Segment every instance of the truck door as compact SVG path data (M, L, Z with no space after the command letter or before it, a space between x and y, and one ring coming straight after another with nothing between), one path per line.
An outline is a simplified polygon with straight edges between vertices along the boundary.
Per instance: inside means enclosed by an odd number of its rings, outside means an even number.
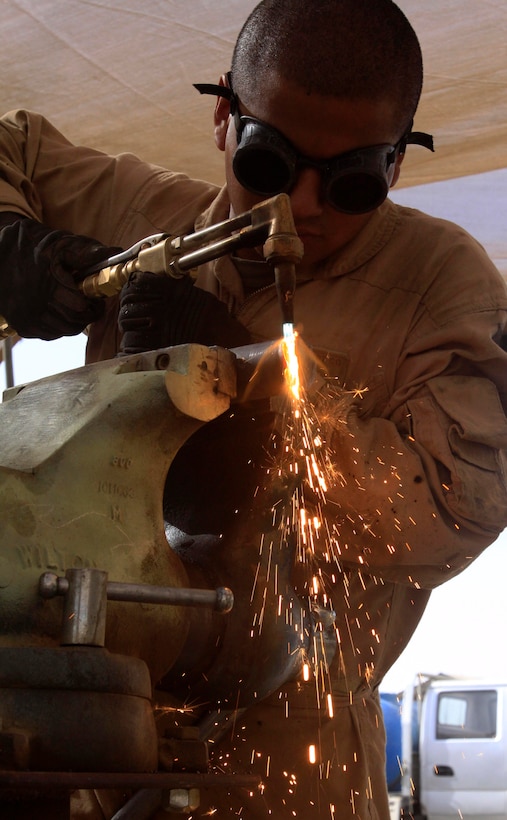
M451 690L441 687L427 690L421 734L420 758L421 762L421 805L428 820L448 820L453 817L469 820L507 820L507 769L506 738L503 724L505 689L486 685L468 687L456 683Z

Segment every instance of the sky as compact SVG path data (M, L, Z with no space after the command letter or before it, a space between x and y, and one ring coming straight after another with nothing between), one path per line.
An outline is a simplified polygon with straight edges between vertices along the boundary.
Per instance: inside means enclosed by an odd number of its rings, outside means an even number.
M507 624L507 531L463 573L434 590L425 613L408 647L384 679L381 689L387 692L400 692L420 673L453 675L466 677L507 680L507 642L503 631ZM499 217L498 205L507 186L507 168L499 172L397 191L391 196L394 200L458 222L482 242L499 267L505 272L507 261L496 256L494 223ZM24 340L13 348L15 382L19 384L83 365L86 338L82 335L49 342ZM0 390L5 389L5 367L0 366Z

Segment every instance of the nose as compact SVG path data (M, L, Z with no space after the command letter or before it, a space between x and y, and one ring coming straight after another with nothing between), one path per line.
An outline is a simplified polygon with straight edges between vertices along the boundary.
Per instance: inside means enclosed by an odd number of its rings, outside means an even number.
M296 222L306 219L314 218L321 215L324 207L324 200L322 190L322 180L321 173L317 169L309 167L303 167L299 171L294 185L289 194L294 218Z

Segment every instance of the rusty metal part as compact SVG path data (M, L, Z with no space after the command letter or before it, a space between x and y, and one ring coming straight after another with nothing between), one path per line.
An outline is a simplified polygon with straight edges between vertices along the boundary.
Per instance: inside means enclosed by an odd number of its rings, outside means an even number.
M236 403L238 368L256 366L259 351L237 353L193 344L100 363L11 390L0 408L0 518L3 527L0 563L0 652L11 648L52 653L61 638L62 600L40 598L39 578L50 572L45 588L57 593L67 570L91 569L99 580L96 590L80 584L83 595L64 608L69 622L103 601L104 572L122 595L108 602L104 642L109 652L144 659L156 688L161 680L168 694L167 723L176 725L187 702L198 705L188 719L197 724L205 711L240 709L268 695L298 671L312 639L311 612L298 597L291 582L292 548L284 539L276 511L290 498L290 489L266 473L266 460L272 461L273 415L266 410L270 402ZM0 670L10 669L17 684L5 683L6 699L0 696L0 715L5 733L20 725L26 739L10 738L13 768L23 764L26 748L30 768L79 769L112 771L112 751L102 739L105 705L115 693L94 690L95 681L110 680L108 661L96 667L89 686L52 683L53 657L49 654L38 664L0 661ZM145 764L116 757L119 748L143 761L144 717L127 708L122 695L112 709L118 733L111 732L116 765L133 772ZM167 588L176 589L180 598L188 598L188 589L206 592L223 585L235 591L235 607L226 618L207 607L164 606L143 593L167 595ZM87 664L104 656L105 649L73 646L65 652L87 651ZM84 725L89 735L99 726L97 745L75 742ZM149 697L132 696L139 710L153 712ZM99 617L85 641L102 642ZM30 738L43 736L48 745L43 759ZM91 700L92 719L83 722L83 697ZM81 632L70 626L68 641L82 641ZM173 542L176 529L188 534L189 542ZM139 741L130 723L132 719L143 729ZM137 602L123 600L124 591L134 591ZM33 679L22 675L25 665L37 673ZM16 721L25 708L30 711L20 723ZM59 754L62 747L71 755L70 761Z
M59 770L152 771L157 768L158 752L157 734L151 703L151 680L146 665L137 658L113 655L104 649L84 647L2 647L0 651L0 698L3 733L15 732L25 735L25 746L22 757L14 755L11 767L22 764L31 769Z
M171 788L244 787L252 788L259 785L262 779L256 775L208 773L176 773L164 772L148 773L126 772L84 772L8 771L0 770L0 788L49 788L53 787L73 789L105 789L128 788L136 789Z
M38 594L39 576L46 571L62 574L71 567L99 567L117 582L184 589L189 587L187 572L180 558L168 547L164 529L162 498L165 479L174 458L187 439L204 424L201 417L214 418L230 405L235 383L235 356L228 351L191 344L192 351L169 349L167 369L173 368L168 390L165 370L158 369L154 359L128 362L119 358L48 378L10 391L0 408L0 513L3 527L2 552L0 563L0 645L32 645L36 640L52 646L60 643L61 603L56 600L42 602ZM155 681L164 674L178 656L188 629L187 615L180 606L112 601L108 605L105 644L113 652L137 656L145 660Z
M0 729L0 770L13 768L16 769L25 769L29 768L30 760L30 749L31 735L27 732L17 728L13 728L6 730Z
M70 793L66 790L55 790L39 792L35 790L25 790L21 793L14 793L10 790L0 789L0 797L2 816L9 820L55 820L72 820Z
M172 734L177 736L162 738L159 743L159 769L174 772L208 772L209 761L208 748L207 742L199 738L199 729L196 725L187 727L176 727L172 728ZM181 736L182 729L190 736Z

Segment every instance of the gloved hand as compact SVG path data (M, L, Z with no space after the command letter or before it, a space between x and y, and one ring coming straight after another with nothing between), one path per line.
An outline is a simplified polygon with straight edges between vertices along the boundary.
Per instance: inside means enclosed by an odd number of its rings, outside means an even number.
M37 221L12 213L2 213L0 218L0 312L21 337L49 340L80 333L90 323L100 318L104 309L104 300L86 297L76 285L86 276L86 269L118 252L119 248L106 247L92 238L49 229Z
M186 276L179 279L148 273L139 273L124 286L120 299L119 327L123 335L121 351L127 354L138 353L163 347L193 342L230 348L250 344L250 335L246 328L229 314L225 304L208 292L194 286L192 280Z

